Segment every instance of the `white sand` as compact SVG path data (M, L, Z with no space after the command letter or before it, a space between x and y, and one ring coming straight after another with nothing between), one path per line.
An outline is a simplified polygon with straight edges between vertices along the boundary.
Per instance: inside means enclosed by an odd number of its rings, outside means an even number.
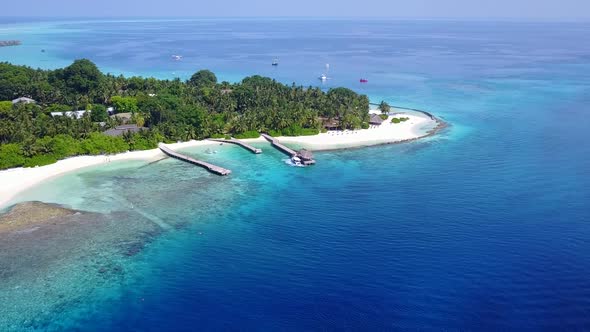
M437 122L424 115L420 115L405 113L391 116L379 126L374 126L369 129L341 131L331 131L313 136L285 137L279 137L280 143L293 144L313 150L327 150L368 146L389 143L393 143L421 137L426 135L427 130L434 128L437 124ZM406 117L410 120L395 124L390 122L393 117Z
M351 131L332 131L313 136L287 137L277 137L282 143L293 144L313 150L326 150L367 146L388 143L393 143L421 137L426 134L426 130L436 127L436 121L422 114L402 113L394 117L409 117L407 121L396 124L391 123L392 116L381 125L375 128ZM86 156L80 156L61 160L56 163L40 167L28 168L17 168L0 171L0 208L21 192L36 185L45 180L82 168L104 164L114 161L131 160L142 160L151 161L166 157L158 148L153 150L129 152L114 155ZM176 149L215 144L219 144L211 141L192 141L167 145L171 148ZM255 139L247 139L246 142L267 142L263 137Z
M142 160L151 161L160 159L166 156L158 149L128 152L112 155L84 156L71 157L46 166L27 168L15 168L0 171L0 207L2 207L18 194L23 191L51 178L82 168L104 164L114 161L133 160ZM190 141L181 143L168 144L169 148L178 149L194 146L215 144L210 141Z

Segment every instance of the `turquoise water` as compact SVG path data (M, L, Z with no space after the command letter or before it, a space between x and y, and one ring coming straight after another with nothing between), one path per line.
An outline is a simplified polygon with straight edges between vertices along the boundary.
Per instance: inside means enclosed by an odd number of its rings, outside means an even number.
M590 45L586 42L589 24L346 21L208 20L176 21L18 23L18 28L0 29L0 39L23 39L23 47L0 48L0 59L44 67L56 67L79 57L88 57L110 72L184 78L201 67L214 69L222 79L235 80L252 73L266 74L286 83L320 84L315 78L329 62L332 78L325 87L343 85L397 105L423 109L445 118L452 126L440 134L417 142L353 150L316 153L316 166L298 169L284 164L285 157L262 142L263 155L254 155L235 146L215 146L216 154L207 154L204 147L184 150L234 171L229 177L217 177L192 166L168 159L152 164L125 162L81 170L47 182L19 196L17 200L41 200L99 213L115 226L97 230L94 237L82 239L79 249L42 273L0 283L0 297L5 318L0 323L17 330L161 331L172 330L585 330L590 328L589 238L590 234L590 147L586 142L590 96ZM171 53L186 56L182 62L170 61ZM273 57L281 59L277 69L269 65ZM368 85L358 83L359 77L368 77Z

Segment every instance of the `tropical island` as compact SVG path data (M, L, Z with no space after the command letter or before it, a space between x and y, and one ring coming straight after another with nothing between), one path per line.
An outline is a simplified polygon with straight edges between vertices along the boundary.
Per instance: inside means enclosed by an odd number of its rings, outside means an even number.
M93 155L155 148L159 142L171 142L197 140L214 137L258 138L260 132L267 132L274 136L316 135L320 133L323 119L339 119L339 127L343 129L369 128L369 99L346 88L332 89L326 93L318 88L304 88L300 86L287 86L259 76L248 77L238 84L218 83L215 75L207 70L198 71L187 81L104 75L90 60L79 60L64 69L42 70L2 63L0 69L0 169L24 166L41 166L74 155Z
M260 133L281 137L281 141L320 150L363 146L412 140L432 133L440 124L433 116L402 114L392 114L390 106L384 102L371 112L368 98L347 88L335 88L325 91L315 87L289 86L261 76L246 77L240 83L218 82L215 74L208 70L199 70L188 81L135 77L129 78L102 73L95 64L83 58L62 69L46 70L0 62L0 170L21 167L20 173L0 174L7 184L6 191L23 188L23 178L30 182L29 186L44 179L50 174L56 175L71 170L104 162L104 155L109 155L108 161L134 158L147 159L162 155L156 148L160 142L175 143L177 147L214 143L203 139L212 138L229 138L261 140ZM426 135L416 129L429 125L431 129ZM42 173L28 168L48 165ZM70 159L54 164L59 160L79 155L77 160ZM7 197L8 193L3 190L0 195Z

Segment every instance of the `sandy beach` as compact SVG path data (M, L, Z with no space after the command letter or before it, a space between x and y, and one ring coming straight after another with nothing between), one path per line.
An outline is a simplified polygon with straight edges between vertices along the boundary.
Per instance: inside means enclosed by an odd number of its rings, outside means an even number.
M112 155L84 156L78 156L65 159L49 165L37 167L23 168L15 168L0 171L0 209L19 193L36 185L44 181L69 172L88 167L101 165L116 161L133 160L140 160L153 161L166 157L159 149L153 149L142 151L134 151ZM205 141L191 141L179 143L168 144L169 148L177 149L195 146L212 144L215 142Z
M369 129L337 131L331 131L314 136L282 137L279 138L282 143L297 145L315 151L353 148L405 141L419 138L425 136L438 125L438 122L423 114L405 113L392 115L379 126L373 126ZM397 123L390 122L393 117L403 117L410 118L406 121Z
M440 124L426 115L412 112L392 115L379 126L373 126L369 129L340 131L331 131L313 136L285 137L277 137L282 143L291 144L295 147L304 147L315 151L351 148L398 142L411 140L426 136ZM50 165L30 168L17 168L0 171L0 207L2 207L18 194L48 179L73 171L87 167L100 165L115 161L134 160L141 160L152 161L166 157L158 148L152 150L128 152L114 155L80 156L64 159ZM192 141L168 144L171 149L179 149L197 146L209 145L218 143L206 140L200 141ZM406 117L410 120L395 124L391 122L391 117ZM263 137L255 139L247 139L246 142L267 142ZM373 109L371 112L376 113Z

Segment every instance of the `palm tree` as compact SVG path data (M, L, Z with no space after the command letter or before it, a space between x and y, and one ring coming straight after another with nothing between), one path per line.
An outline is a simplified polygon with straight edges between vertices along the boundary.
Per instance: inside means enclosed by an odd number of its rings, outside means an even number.
M387 102L383 101L382 100L378 107L381 112L381 113L385 115L389 113L391 108L389 104Z

